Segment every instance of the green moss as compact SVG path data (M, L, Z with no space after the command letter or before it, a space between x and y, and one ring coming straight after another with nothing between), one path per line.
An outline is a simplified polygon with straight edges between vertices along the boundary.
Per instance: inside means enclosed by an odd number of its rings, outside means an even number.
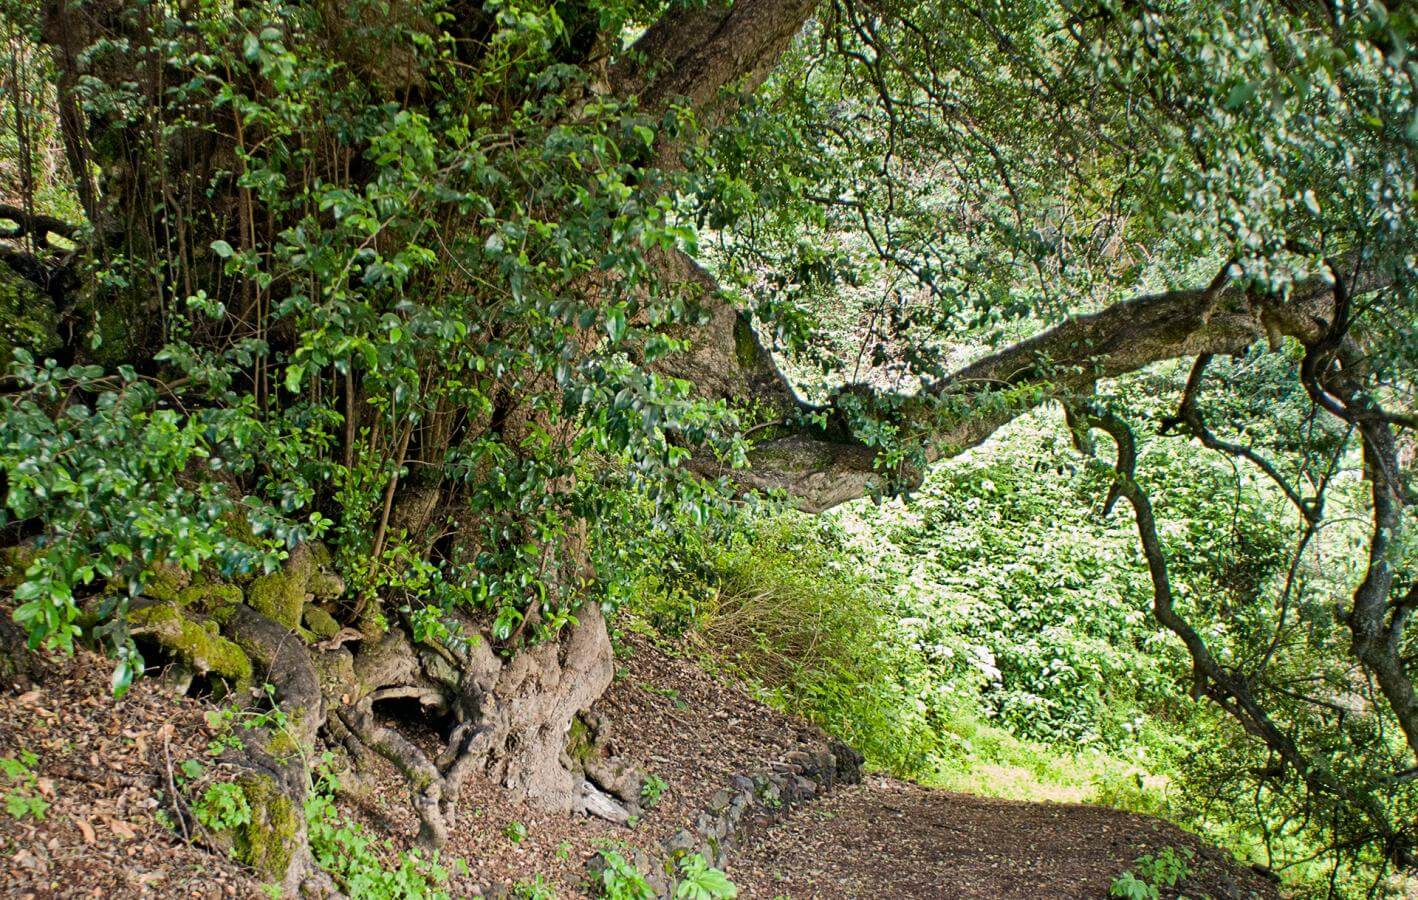
M11 586L16 586L24 581L25 572L39 554L38 549L32 545L26 544L20 544L0 550L0 585Z
M82 339L82 345L87 356L95 363L111 368L129 361L145 352L151 353L161 342L160 321L150 287L136 282L122 288L113 283L89 280L77 296L75 304L82 321L92 322L92 326ZM131 244L128 249L135 260L144 254Z
M297 566L283 571L260 576L251 583L247 591L247 602L260 613L292 630L300 627L306 596L305 579Z
M580 768L584 768L585 764L595 755L595 750L592 744L590 730L579 716L573 716L569 730L566 745L566 752L569 758Z
M737 359L741 368L752 371L760 366L761 349L750 325L743 315L736 317L733 334Z
M311 603L307 603L304 608L304 622L307 629L317 637L328 639L334 637L339 630L340 626L337 620L329 613L323 609Z
M25 349L38 359L62 346L58 331L58 318L53 303L48 295L6 266L0 266L0 335L0 368L7 369L13 360L12 351L17 348Z
M151 567L145 574L143 593L150 598L167 602L176 602L180 591L187 587L190 581L190 574L178 566L161 562Z
M292 710L286 714L284 726L279 730L275 731L267 744L267 750L270 754L278 759L285 759L305 753L312 748L303 747L297 737L301 733L303 721L302 714L299 710Z
M234 605L243 602L244 596L240 588L235 585L221 582L202 582L183 589L176 594L176 601L183 606L195 608L210 613L220 608Z
M344 582L332 568L328 550L321 544L303 544L294 549L281 572L259 576L251 582L246 591L247 603L268 618L294 631L307 641L314 641L331 623L316 612L317 628L308 631L302 624L308 606L307 599L332 600L344 592ZM338 629L338 624L325 636L332 636Z
M172 603L158 603L129 613L129 621L135 632L149 636L174 655L186 661L197 673L214 674L233 682L238 690L244 690L250 683L252 676L252 666L248 657L237 645L219 635L214 622L202 622L184 613L181 608Z
M250 773L237 779L251 809L251 821L242 827L237 837L236 852L238 860L253 869L262 880L280 882L284 880L296 848L302 812L269 775Z

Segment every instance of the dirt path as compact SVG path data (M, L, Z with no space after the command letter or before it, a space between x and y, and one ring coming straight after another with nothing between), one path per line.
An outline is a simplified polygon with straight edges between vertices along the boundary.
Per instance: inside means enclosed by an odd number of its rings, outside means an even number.
M1275 886L1256 872L1237 865L1181 830L1155 819L1098 807L1014 802L934 790L874 776L866 784L842 789L806 811L762 833L735 858L728 871L746 898L893 898L954 898L980 900L1106 897L1111 881L1139 855L1168 847L1190 847L1197 855L1193 874L1184 885L1187 896L1221 898L1278 898Z

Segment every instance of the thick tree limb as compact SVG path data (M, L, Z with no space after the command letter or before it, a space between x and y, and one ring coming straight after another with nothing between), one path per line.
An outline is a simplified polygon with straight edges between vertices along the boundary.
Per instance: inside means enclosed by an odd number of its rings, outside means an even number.
M1318 277L1295 284L1286 296L1258 295L1237 284L1141 296L1068 321L964 367L915 396L872 395L861 389L844 392L828 407L812 407L798 398L746 323L712 287L712 278L699 272L711 321L694 334L697 357L666 364L666 372L692 380L706 398L751 397L775 410L797 412L755 444L749 470L728 473L703 459L695 464L705 474L728 474L745 487L783 490L805 510L816 512L887 487L890 478L878 468L876 451L855 438L847 427L840 401L851 395L855 403L868 402L901 428L905 437L921 442L927 462L951 456L980 443L1009 421L1049 400L1063 400L1089 392L1096 380L1122 375L1163 360L1209 354L1237 354L1258 340L1291 336L1308 345L1320 340L1336 317L1332 280ZM1371 291L1391 283L1386 273L1364 272L1351 292ZM908 480L914 473L894 473L897 480ZM812 412L826 427L807 421ZM680 263L681 269L697 271L692 263Z
M690 3L676 5L652 25L610 73L612 86L620 96L637 95L642 108L658 116L678 97L702 115L714 108L717 94L723 88L741 80L742 90L751 91L763 81L769 70L814 10L818 0L737 0L730 5L720 0L710 0L702 6Z
M30 212L14 205L0 203L0 220L8 220L13 226L0 226L0 238L13 239L29 235L38 246L48 246L48 238L51 234L68 239L73 239L78 232L76 226L54 217Z

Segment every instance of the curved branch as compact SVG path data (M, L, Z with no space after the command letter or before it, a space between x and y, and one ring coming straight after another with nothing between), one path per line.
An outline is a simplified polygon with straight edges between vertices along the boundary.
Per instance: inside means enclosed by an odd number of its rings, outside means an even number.
M925 463L953 455L979 444L1011 420L1049 400L1066 400L1089 393L1099 379L1117 377L1159 361L1210 354L1239 354L1258 340L1292 336L1309 346L1324 337L1335 318L1335 291L1329 278L1316 277L1294 284L1286 295L1257 295L1241 285L1212 285L1131 298L1092 314L1075 317L1026 340L970 364L914 396L874 394L855 386L824 407L810 406L797 397L745 320L716 289L711 278L686 258L675 264L699 280L710 321L692 334L696 347L688 360L667 360L662 369L695 384L703 396L715 399L751 398L781 416L788 414L793 424L772 430L750 451L751 468L729 473L713 463L697 460L694 467L705 474L728 475L747 488L784 490L803 510L818 511L917 477L918 473L885 473L877 451L852 435L845 414L846 400L878 410L881 418L899 427L902 438L919 443ZM1368 271L1350 289L1351 294L1375 290L1392 283L1388 274Z
M1383 843L1387 856L1400 866L1413 866L1412 838L1393 823L1380 803L1367 791L1355 789L1334 776L1326 765L1319 765L1279 728L1255 697L1245 678L1221 665L1196 629L1175 609L1166 555L1160 541L1150 500L1135 480L1136 449L1133 434L1126 422L1108 410L1088 409L1082 414L1087 426L1107 432L1118 448L1110 501L1118 495L1128 500L1133 509L1137 529L1153 587L1153 617L1182 641L1193 663L1195 694L1205 695L1226 711L1250 734L1261 740L1273 754L1294 770L1309 790L1336 797L1360 810Z
M0 219L14 223L12 227L0 226L0 238L11 239L27 236L31 237L37 245L48 246L48 237L52 234L72 241L78 233L78 227L54 217L30 212L15 205L0 203Z
M1173 427L1181 425L1205 447L1231 456L1245 459L1262 471L1283 493L1311 527L1319 520L1321 510L1318 498L1308 501L1285 479L1270 461L1249 447L1219 438L1208 428L1197 405L1196 400L1204 373L1212 358L1209 353L1198 356L1188 379L1176 417L1165 418L1160 429L1164 435Z

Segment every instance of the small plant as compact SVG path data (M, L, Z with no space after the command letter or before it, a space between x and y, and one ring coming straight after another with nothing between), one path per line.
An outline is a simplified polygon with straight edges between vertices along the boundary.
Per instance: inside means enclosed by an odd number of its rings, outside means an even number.
M536 874L532 881L520 881L513 887L512 896L518 900L556 900L556 893L546 882L541 874Z
M222 831L234 829L250 823L252 819L252 812L244 791L239 785L227 781L209 786L199 801L192 806L192 811L199 824L212 831Z
M216 711L208 711L205 716L208 727L216 733L206 749L209 756L217 757L228 751L241 751L246 745L244 735L254 731L266 731L273 735L289 735L290 719L277 703L275 687L267 682L263 687L265 701L270 707L265 709L253 707L243 708L228 706ZM295 741L286 741L294 746Z
M455 859L445 868L436 856L427 859L416 851L395 854L388 842L375 842L360 825L349 821L338 811L333 798L337 783L326 767L306 801L305 812L311 851L317 865L331 876L347 895L376 900L402 900L407 897L422 900L445 900L449 895L443 888L449 877L449 869L465 876L469 870L461 860ZM551 894L515 894L521 896L549 898ZM391 867L384 861L392 856L398 864Z
M702 856L697 854L684 858L680 864L681 879L675 890L674 897L678 900L729 900L738 896L737 889L723 871L709 866Z
M520 844L528 837L528 830L525 824L520 821L511 821L502 830L502 835L514 844Z
M562 841L558 846L555 853L557 859L563 861L569 861L572 857L572 845L566 841Z
M179 770L183 778L190 780L194 780L200 777L205 770L205 766L199 761L195 759L188 759L179 764Z
M43 820L50 804L37 793L38 777L32 770L38 759L33 752L21 751L18 758L0 758L0 774L4 775L9 787L4 796L5 810L12 818L20 819L29 816L37 820Z
M1159 900L1162 888L1174 888L1191 874L1190 863L1194 857L1193 851L1184 847L1178 852L1169 847L1164 848L1155 855L1143 855L1136 858L1132 869L1125 871L1112 881L1108 896L1122 900Z
M647 808L655 806L669 787L668 783L662 778L652 773L646 777L641 787L640 794L641 799Z
M600 886L607 900L655 900L656 894L642 873L622 855L614 849L605 849L601 851L603 865L600 875Z

